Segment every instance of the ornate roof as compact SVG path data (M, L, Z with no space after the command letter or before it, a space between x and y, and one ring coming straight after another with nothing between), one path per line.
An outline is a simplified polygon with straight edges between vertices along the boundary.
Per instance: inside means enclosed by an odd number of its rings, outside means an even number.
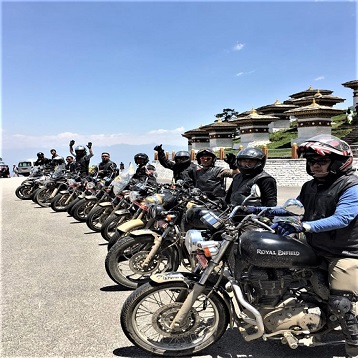
M294 109L289 110L285 113L289 115L293 115L299 118L300 117L305 117L309 118L313 115L323 116L329 118L327 117L331 117L344 113L344 110L340 109L333 108L328 106L324 106L317 103L316 102L314 98L313 99L311 105L296 108Z
M302 91L291 95L288 97L293 98L299 98L311 95L314 95L318 91L323 95L329 95L333 93L334 92L330 90L318 89L313 89L311 85L306 91Z
M346 100L343 98L331 95L322 94L320 90L318 90L315 94L302 97L298 98L295 98L284 101L284 103L293 104L299 106L303 106L308 105L313 102L313 98L317 104L326 105L332 106L338 103L343 102Z
M353 81L349 81L341 84L344 85L342 86L354 89L357 89L358 87L358 80L351 80Z

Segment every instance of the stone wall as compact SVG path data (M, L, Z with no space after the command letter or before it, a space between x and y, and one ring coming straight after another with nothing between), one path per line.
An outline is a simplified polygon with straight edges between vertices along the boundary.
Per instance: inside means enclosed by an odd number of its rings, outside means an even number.
M268 159L264 170L270 174L276 179L278 186L285 187L301 187L304 183L313 178L306 173L305 165L306 161L305 159ZM170 182L172 178L172 171L161 166L159 161L153 161L152 163L156 168L158 176L158 180L164 182ZM356 169L355 174L358 175L358 158L354 158L353 167ZM216 163L216 165L228 168L228 164L223 161L219 160Z

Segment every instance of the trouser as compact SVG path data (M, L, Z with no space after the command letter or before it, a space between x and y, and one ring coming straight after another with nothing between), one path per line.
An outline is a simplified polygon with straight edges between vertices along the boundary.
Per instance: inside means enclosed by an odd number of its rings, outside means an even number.
M330 292L329 305L332 312L337 318L339 320L346 342L346 351L349 357L358 357L358 321L357 317L358 285L358 259L348 258L326 258L328 262Z

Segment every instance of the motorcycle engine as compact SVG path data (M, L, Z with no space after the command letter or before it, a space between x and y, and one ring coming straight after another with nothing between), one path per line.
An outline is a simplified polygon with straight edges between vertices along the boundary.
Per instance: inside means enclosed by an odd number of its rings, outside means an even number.
M290 298L282 303L275 309L264 316L264 324L267 330L273 332L281 330L295 330L299 331L303 330L311 332L311 333L319 331L325 324L325 317L321 309L313 304L297 302L296 298Z

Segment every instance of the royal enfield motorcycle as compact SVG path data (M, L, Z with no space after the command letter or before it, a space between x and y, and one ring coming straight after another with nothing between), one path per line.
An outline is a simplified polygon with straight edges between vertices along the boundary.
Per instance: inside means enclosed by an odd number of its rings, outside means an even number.
M188 236L187 246L197 254L199 264L197 270L191 273L177 272L158 274L151 276L151 281L137 288L126 300L121 310L121 326L125 334L132 343L146 351L156 355L181 356L191 356L216 343L224 333L229 325L237 328L237 332L249 343L259 339L266 341L277 340L293 349L302 346L312 347L325 344L342 343L342 337L327 339L327 335L337 332L340 326L328 307L328 286L325 280L327 273L324 266L309 245L304 241L304 237L292 237L276 234L271 228L271 220L267 213L249 214L237 224L234 219L240 207L236 207L227 218L208 213L204 221L224 230L219 241L194 241ZM300 207L300 203L291 201L278 210L281 212L286 210L288 215L295 215L291 207Z

